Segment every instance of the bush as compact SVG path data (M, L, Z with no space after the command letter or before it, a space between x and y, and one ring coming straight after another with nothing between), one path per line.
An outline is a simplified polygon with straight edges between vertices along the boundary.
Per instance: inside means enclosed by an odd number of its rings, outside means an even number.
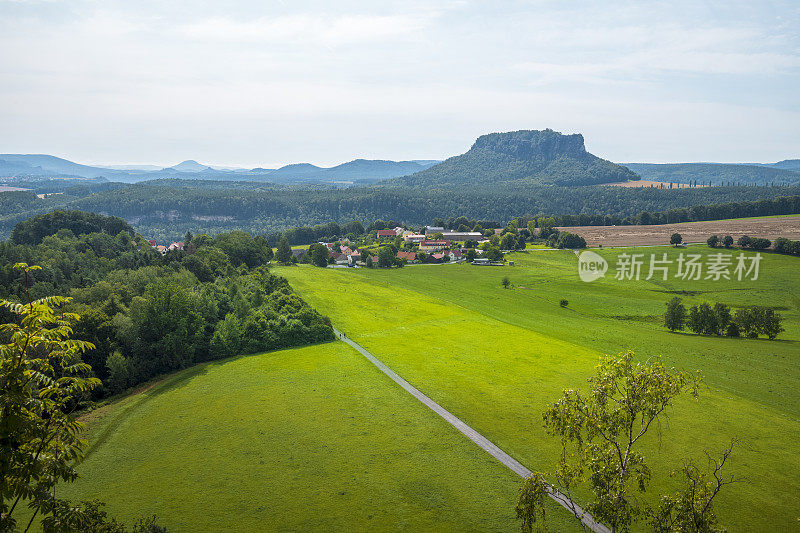
M728 235L723 238L723 244L725 248L730 248L733 244L734 240L733 239L730 235Z
M681 234L677 233L674 233L670 238L670 244L673 245L677 245L682 243L682 238Z
M714 248L718 246L720 240L718 236L716 235L712 235L707 239L707 243L709 247Z
M789 247L791 243L788 239L781 237L775 239L773 247L774 251L778 253L788 253Z
M562 308L566 308L567 307L569 303L567 299L561 299L560 301L560 305Z
M751 238L746 235L742 235L737 241L737 245L743 248L747 247L749 246L751 242Z

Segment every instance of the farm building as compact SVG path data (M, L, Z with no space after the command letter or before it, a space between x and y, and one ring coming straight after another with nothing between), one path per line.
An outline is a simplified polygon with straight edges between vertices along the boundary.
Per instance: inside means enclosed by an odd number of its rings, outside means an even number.
M420 251L427 252L439 252L443 250L449 246L449 241L440 241L426 240L420 242Z
M483 234L479 232L444 232L442 234L444 240L453 241L466 241L470 240L474 241L478 241L483 239Z

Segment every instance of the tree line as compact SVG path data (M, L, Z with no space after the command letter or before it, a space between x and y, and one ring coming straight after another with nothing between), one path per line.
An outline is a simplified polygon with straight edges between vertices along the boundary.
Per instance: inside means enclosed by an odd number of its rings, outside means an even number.
M800 195L782 196L774 198L764 198L754 201L746 201L701 205L694 205L690 207L679 207L657 212L642 211L635 215L623 216L616 214L607 215L586 213L531 217L537 220L543 218L553 218L556 226L643 225L654 225L751 217L796 214L800 213Z
M254 234L265 235L298 227L313 227L334 221L339 224L380 219L416 225L426 224L439 217L444 220L465 216L471 221L506 221L524 212L534 217L559 216L557 225L567 225L675 222L798 212L796 203L775 199L778 195L800 195L800 187L723 187L669 190L593 186L577 187L545 186L524 183L488 185L482 184L418 188L382 185L342 188L283 186L241 182L208 182L197 180L159 180L94 191L88 188L40 199L30 192L6 201L12 193L0 193L0 237L7 236L15 224L33 215L57 208L76 209L119 216L130 222L141 233L157 240L177 240L188 231L214 234L239 229ZM773 209L757 202L762 199L775 200ZM755 205L734 207L741 203Z
M687 311L680 298L676 297L667 303L664 318L664 325L671 331L680 331L686 328L697 334L708 335L722 335L730 337L737 337L758 338L760 334L771 340L775 339L784 329L781 324L782 316L769 307L751 306L738 309L733 313L728 305L721 303L714 304L704 303L693 306Z

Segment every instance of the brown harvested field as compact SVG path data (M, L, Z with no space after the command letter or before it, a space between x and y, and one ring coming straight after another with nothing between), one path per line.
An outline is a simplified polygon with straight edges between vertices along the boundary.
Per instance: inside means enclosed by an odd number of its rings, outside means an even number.
M610 186L632 188L642 188L649 187L670 189L670 182L664 182L644 180L639 180L637 181L631 181L605 184ZM671 188L689 188L691 185L684 183L673 183ZM699 185L695 188L706 187L703 185Z
M588 246L602 245L606 247L669 244L670 236L674 233L680 233L685 243L705 242L709 236L716 234L721 238L730 234L735 240L746 234L752 237L761 237L773 240L778 237L784 237L793 240L800 240L800 216L786 216L695 222L659 225L603 226L581 226L561 227L557 229L581 235L586 241Z

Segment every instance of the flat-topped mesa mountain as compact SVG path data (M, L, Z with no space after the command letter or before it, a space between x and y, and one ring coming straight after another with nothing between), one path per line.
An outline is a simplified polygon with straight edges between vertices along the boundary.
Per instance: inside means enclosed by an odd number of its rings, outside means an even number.
M585 148L583 136L579 134L564 135L559 132L547 130L523 130L505 133L493 133L479 137L467 153L447 159L442 163L408 176L385 181L386 185L437 186L486 185L502 182L523 181L531 183L571 186L580 185L590 185L639 179L636 173L626 168L588 153Z

